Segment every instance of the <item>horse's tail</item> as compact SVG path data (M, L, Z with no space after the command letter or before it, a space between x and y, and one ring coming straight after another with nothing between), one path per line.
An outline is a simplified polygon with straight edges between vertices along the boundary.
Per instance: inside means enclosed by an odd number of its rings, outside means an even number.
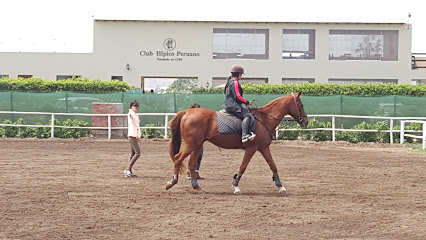
M169 153L171 158L174 163L175 161L175 156L180 150L182 139L180 126L182 117L185 115L186 111L184 110L179 112L178 112L172 120L171 120L169 125L171 130L172 135L169 144ZM186 169L186 168L182 163L182 166L180 170L180 174L184 174Z

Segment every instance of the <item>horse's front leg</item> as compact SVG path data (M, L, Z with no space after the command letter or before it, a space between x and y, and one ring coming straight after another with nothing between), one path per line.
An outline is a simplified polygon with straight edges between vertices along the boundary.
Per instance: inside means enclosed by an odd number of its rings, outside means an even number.
M261 150L260 151L263 156L268 164L273 173L273 177L272 178L274 182L275 180L275 184L279 189L279 193L285 193L286 191L286 190L283 186L280 180L277 172L277 168L273 160L270 150L269 146Z
M257 147L255 146L250 147L252 148L246 148L246 149L242 163L241 162L239 173L234 175L234 179L232 183L233 188L234 190L234 194L241 194L241 191L239 187L238 187L240 179L241 179L242 175L245 171L250 161L254 154L257 150Z

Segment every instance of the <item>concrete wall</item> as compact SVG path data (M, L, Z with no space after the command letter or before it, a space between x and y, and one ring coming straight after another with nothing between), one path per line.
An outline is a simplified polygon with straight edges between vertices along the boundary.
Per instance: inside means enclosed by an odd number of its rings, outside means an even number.
M56 75L79 75L89 78L97 78L108 80L113 76L123 76L123 80L134 86L140 87L142 77L185 77L198 78L200 85L204 86L207 81L211 84L212 77L228 77L230 65L237 64L244 66L247 78L268 78L268 82L272 84L281 84L282 78L315 78L315 82L328 82L328 78L369 79L398 79L398 83L410 83L411 79L426 79L426 71L420 71L411 70L411 28L406 24L342 23L254 23L232 22L194 22L152 21L110 21L96 20L94 26L94 52L88 54L68 53L0 53L0 75L6 74L13 78L24 73L47 79L56 79ZM330 29L379 30L399 30L398 61L332 61L328 59ZM212 53L213 39L213 28L246 28L269 29L269 59L265 60L231 59L213 59ZM281 55L282 45L282 29L316 29L315 46L315 60L283 60ZM161 61L157 55L157 51L167 52L163 45L166 38L173 38L176 42L176 48L168 52L176 55L172 57L168 56L169 61ZM196 53L200 56L177 56L177 51L188 53ZM131 69L125 68L128 63Z

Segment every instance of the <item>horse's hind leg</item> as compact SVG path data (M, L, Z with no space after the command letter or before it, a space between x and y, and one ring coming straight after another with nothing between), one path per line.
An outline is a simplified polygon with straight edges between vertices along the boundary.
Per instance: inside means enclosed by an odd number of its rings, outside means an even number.
M277 171L277 168L272 157L269 146L261 150L260 151L263 156L268 164L273 173L273 177L272 178L278 188L280 188L279 192L282 193L286 192L286 190L282 185L279 178Z
M194 150L188 145L190 144L185 144L182 150L177 154L176 155L174 161L174 174L171 180L167 182L166 189L167 190L174 186L178 181L178 176L181 169L182 164L183 160Z
M188 162L191 178L191 183L193 188L199 190L199 191L203 190L199 187L197 180L197 175L195 171L196 170L196 166L198 159L199 156L201 152L201 147L200 147L196 149L191 153L189 163Z

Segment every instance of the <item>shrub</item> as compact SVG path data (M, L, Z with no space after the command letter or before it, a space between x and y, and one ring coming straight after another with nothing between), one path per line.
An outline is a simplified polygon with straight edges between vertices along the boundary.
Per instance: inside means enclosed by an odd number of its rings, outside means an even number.
M91 131L90 129L86 129L68 128L62 128L62 137L65 138L76 138L74 139L86 137L90 135ZM74 126L85 127L89 127L89 123L88 122L80 121L76 119L73 120L69 119L63 122L63 126ZM55 128L55 132L56 134L56 130Z
M79 78L73 78L65 80L59 80L55 81L49 80L44 80L40 78L27 78L29 79L21 78L0 78L0 91L10 91L33 92L60 92L67 91L72 92L95 93L107 93L124 92L131 89L131 87L128 83L121 81L115 80L111 80L105 81L97 79L92 80Z
M349 96L388 96L392 95L409 96L426 96L426 85L424 84L415 85L405 84L342 84L322 83L314 83L292 84L280 84L276 85L268 84L255 84L247 83L242 85L245 94L288 94L292 92L296 92L303 91L303 95L314 96L348 95ZM193 89L193 93L208 93L206 94L219 93L223 94L223 88L211 88L207 89L203 88Z
M280 140L294 140L298 139L300 132L301 131L279 131L278 138ZM288 125L284 127L280 126L277 128L284 129L290 129L297 128L295 129L301 128L298 125L294 126L288 126Z
M162 131L158 129L142 129L141 132L141 137L144 138L149 138L147 139L155 138L159 138L163 137L163 131ZM153 124L146 124L145 127L155 127L155 125Z
M332 132L327 130L328 131L313 131L308 135L307 139L309 140L311 139L315 141L328 141L332 140ZM315 119L311 119L313 120L310 120L308 125L307 128L330 128L332 127L332 123L330 122L323 123L325 122L320 122L317 120Z
M14 137L16 136L18 131L17 127L5 126L4 127L3 136L8 137ZM13 124L13 122L11 120L7 119L3 121L3 124Z
M36 138L49 138L51 135L51 128L43 127L35 127L35 133L34 133ZM42 123L38 123L35 125L43 125Z
M388 130L390 129L388 125L385 122L381 121L379 122L378 122L373 125L373 129L376 129L380 131L377 133L376 134L375 140L376 142L385 143L389 143L390 141L390 134L386 132L381 132L381 130Z

